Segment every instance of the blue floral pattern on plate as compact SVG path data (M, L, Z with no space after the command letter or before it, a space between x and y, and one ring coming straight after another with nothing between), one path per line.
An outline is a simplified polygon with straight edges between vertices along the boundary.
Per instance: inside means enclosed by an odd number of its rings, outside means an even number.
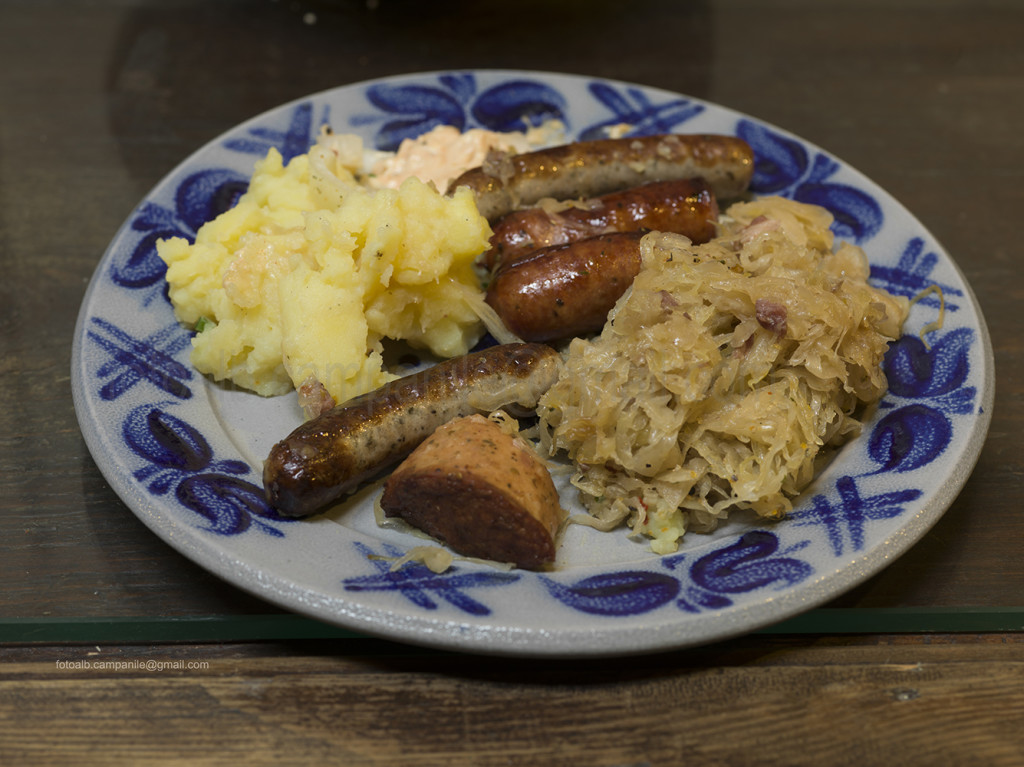
M79 316L72 368L76 406L89 449L116 491L161 537L213 572L287 608L358 630L441 647L529 655L617 654L690 645L748 631L821 603L869 576L924 534L956 496L985 436L993 382L991 352L983 320L959 271L933 238L894 200L830 155L785 131L697 99L628 83L536 72L466 71L403 76L339 88L283 106L235 129L187 159L138 206L115 237L94 276ZM374 526L371 500L359 496L323 518L298 523L278 515L263 499L259 467L264 448L298 422L298 410L292 398L263 399L211 384L188 365L189 333L174 322L155 242L170 235L192 239L202 224L232 206L244 189L254 161L275 146L287 160L306 151L324 125L361 134L372 147L388 149L439 124L507 130L558 118L573 138L588 139L625 122L634 135L676 131L732 133L749 141L758 156L752 190L822 205L834 213L836 235L862 245L870 255L873 282L896 294L918 298L904 337L892 345L884 363L891 388L864 430L799 500L788 519L775 524L737 518L710 536L689 535L679 553L659 557L624 536L570 528L557 570L546 573L508 572L461 561L442 574L415 562L391 565L418 541ZM943 312L943 329L918 337Z

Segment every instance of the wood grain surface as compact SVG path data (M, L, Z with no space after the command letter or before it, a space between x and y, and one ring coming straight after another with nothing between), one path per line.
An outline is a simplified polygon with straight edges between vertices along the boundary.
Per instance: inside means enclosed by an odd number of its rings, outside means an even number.
M891 192L942 242L964 272L984 311L996 356L997 386L991 431L972 476L945 516L912 551L831 605L855 617L858 610L994 608L1019 616L1024 604L1024 408L1021 317L1024 287L1018 244L1024 149L1024 7L1014 0L689 0L471 2L394 0L65 0L3 0L0 4L0 542L0 621L257 616L279 611L218 580L159 541L109 488L85 446L71 400L70 343L85 288L108 243L145 193L187 155L229 128L267 109L320 90L380 76L446 68L512 68L563 71L638 82L713 101L792 131L837 155ZM1020 630L989 634L931 634L755 636L696 650L613 662L535 663L420 652L367 639L231 644L78 644L71 628L64 642L0 646L0 764L105 764L600 765L1024 765L1024 654ZM101 660L155 667L73 667L66 663Z
M1017 766L1024 761L1024 638L935 635L926 644L890 636L792 642L739 640L708 649L614 662L546 662L506 661L374 647L337 656L320 645L0 648L0 759L5 764L147 765L152 764L235 765L243 752L249 765L454 765L458 767L577 765L604 767L699 764L857 767L864 764Z

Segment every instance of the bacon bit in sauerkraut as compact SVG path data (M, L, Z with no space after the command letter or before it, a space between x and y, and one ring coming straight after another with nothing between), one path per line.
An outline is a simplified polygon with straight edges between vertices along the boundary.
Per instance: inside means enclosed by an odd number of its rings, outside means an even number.
M656 553L674 552L686 530L710 531L734 509L749 509L766 518L782 518L792 507L792 499L809 483L826 452L859 432L858 412L882 396L887 383L880 366L888 343L899 335L909 304L867 284L868 264L861 249L845 243L834 249L828 211L776 197L733 205L722 219L720 238L697 247L681 236L652 233L642 241L644 268L613 310L600 337L572 340L560 380L543 396L539 409L543 441L552 456L563 449L577 466L572 481L591 517L580 521L605 530L627 521L634 534L648 536Z
M785 337L787 329L787 312L785 306L762 296L755 301L755 315L759 323L764 328L771 331L781 338Z

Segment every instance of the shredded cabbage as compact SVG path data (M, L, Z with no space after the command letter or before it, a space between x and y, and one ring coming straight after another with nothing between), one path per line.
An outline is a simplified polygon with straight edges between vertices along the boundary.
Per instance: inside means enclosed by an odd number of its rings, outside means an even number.
M862 249L844 242L834 247L830 215L825 209L780 198L764 198L731 206L721 220L718 238L696 247L686 237L651 232L642 242L643 269L612 311L600 336L571 341L561 377L539 402L542 441L552 456L564 450L577 467L572 479L590 516L574 520L609 530L627 520L634 534L648 536L655 553L672 553L687 530L710 531L733 509L750 509L765 518L782 518L792 507L791 499L809 483L826 451L859 432L858 413L883 395L887 384L880 364L889 342L899 336L909 303L868 284L869 267Z

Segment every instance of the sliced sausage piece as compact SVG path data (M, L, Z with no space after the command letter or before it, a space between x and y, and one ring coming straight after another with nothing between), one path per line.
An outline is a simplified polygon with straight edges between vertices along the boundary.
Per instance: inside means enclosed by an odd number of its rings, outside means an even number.
M704 179L683 179L651 183L608 194L556 211L541 206L509 212L494 224L490 250L484 255L484 262L490 269L501 263L507 263L530 251L613 232L652 230L687 235L696 245L706 242L715 236L719 210L715 196Z
M456 417L503 408L533 410L539 398L557 379L562 360L554 349L544 345L515 343L496 346L442 362L424 371L406 376L344 403L297 427L291 434L273 446L264 464L263 481L269 503L284 515L299 517L317 513L404 458L439 426Z
M492 222L514 209L532 205L545 198L560 200L590 198L655 181L702 177L708 182L719 200L736 198L745 192L753 175L754 157L751 147L740 138L710 134L663 135L578 142L548 149L512 155L495 155L481 166L467 171L450 183L448 193L463 185L473 190L480 213Z
M509 563L525 569L538 570L554 562L557 536L563 517L556 489L545 465L519 438L506 433L495 423L478 414L447 422L424 441L387 479L380 504L387 516L399 517L463 555Z
M524 340L547 342L600 331L610 311L638 274L642 263L639 243L645 232L627 232L603 235L539 250L500 268L488 286L485 299L499 315L508 329Z

